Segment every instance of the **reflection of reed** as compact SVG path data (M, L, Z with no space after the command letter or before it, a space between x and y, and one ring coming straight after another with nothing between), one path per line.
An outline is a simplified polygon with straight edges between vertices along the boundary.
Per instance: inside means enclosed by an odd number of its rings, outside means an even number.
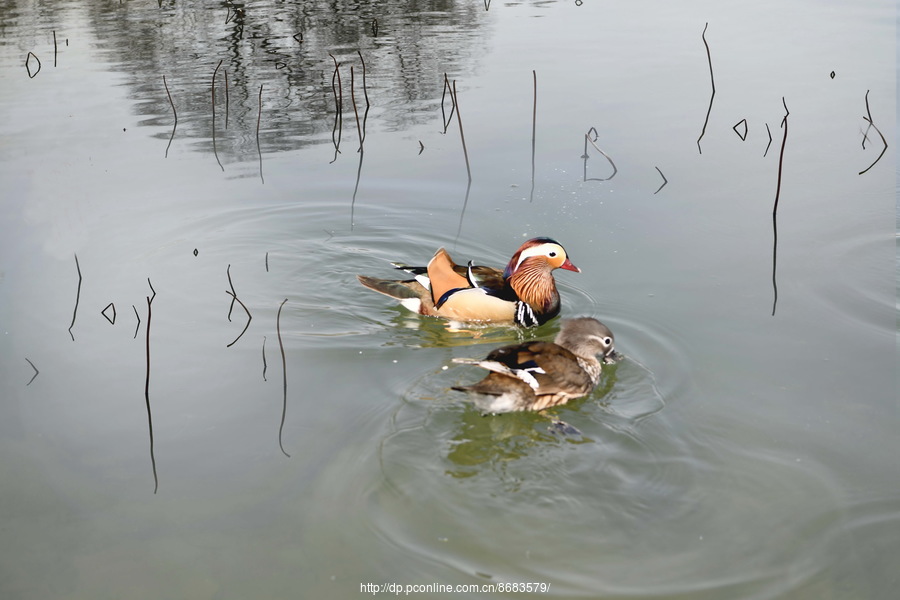
M225 23L227 24L233 20L235 24L235 30L238 35L238 39L241 39L243 35L245 10L240 7L234 7L234 11L230 10L234 5L229 0L228 5Z
M247 317L247 321L244 327L238 336L230 343L225 346L230 347L236 343L243 335L247 330L252 320L252 316L250 312L244 303L240 299L235 296L233 292L225 290L227 294L232 297L233 302L236 301L244 310Z
M456 107L455 100L451 91L450 98L451 96L451 110L449 116L446 114L445 107L445 100L448 90L450 90L450 84L446 72L444 75L444 84L442 89L441 104L443 128L443 133L446 134L448 128Z
M100 313L113 325L115 324L116 316L116 311L114 303L110 302ZM108 316L107 311L111 308L112 310L112 317Z
M158 489L158 478L155 458L152 416L149 393L151 360L150 355L150 328L152 313L152 301L155 299L156 293L148 277L148 284L153 292L153 296L146 296L147 306L146 345L146 370L144 391L147 414L148 427L150 446L150 454L152 469L154 480L154 494L156 494Z
M654 195L658 193L668 182L666 178L662 172L658 167L654 167L659 173L663 180L663 182L659 187L654 193Z
M461 211L456 238L458 240L461 234L462 226L467 206L472 183L472 178L463 126L460 113L456 88L456 81L450 82L446 73L444 75L444 86L441 105L444 122L444 131L445 135L450 122L455 112L457 122L459 127L460 135L468 177L464 201ZM449 91L452 103L450 115L446 116L444 105L445 95ZM420 154L424 147L420 142Z
M260 130L260 126L262 105L262 98L263 84L260 85L258 100L259 107L256 131L256 142L259 159L259 171L261 180L263 184L265 183L263 175L262 163L262 159L259 134Z
M360 122L359 113L355 97L355 75L353 66L350 67L351 83L350 87L351 93L351 99L358 133L359 147L357 152L362 153L364 140L364 131Z
M785 112L781 125L784 131L779 160L776 191L772 215L773 225L773 251L772 274L773 295L772 316L774 316L778 297L776 275L777 253L777 210L779 201L783 169L783 161L788 131L788 118L789 112L784 98L782 98Z
M232 300L230 304L228 313L227 318L230 323L232 321L231 317L236 299L235 289L234 288L230 274L230 263L227 267L226 272L229 284L231 291ZM227 289L225 293L228 293Z
M223 61L220 59L213 73L211 86L212 108L212 141L214 153L216 160L223 172L224 172L224 168L217 154L216 139L215 116L216 118L215 103L215 85L216 75Z
M533 202L534 191L535 187L535 164L536 142L536 122L537 100L537 81L536 70L533 70L533 110L532 133L531 160L531 179L530 202Z
M461 119L461 114L456 87L456 79L452 83L452 88L451 92L456 113L456 118L459 128L462 145L467 171L469 184L471 184L472 178L466 143L464 134L463 125Z
M343 101L342 88L339 69L340 64L332 54L329 54L333 60L335 68L332 78L332 88L335 104L335 120L332 133L332 140L335 150L334 158L331 162L335 162L339 153L339 149L342 133L342 111Z
M767 154L773 140L770 129L767 123L765 123L768 136L768 143L767 145L763 156L765 157Z
M244 303L237 297L230 274L230 263L227 268L227 274L229 285L232 290L226 290L226 292L232 299L228 314L228 320L231 321L231 315L235 301L243 308L247 316L247 321L243 329L237 337L225 347L230 347L236 343L243 335L247 330L252 320L252 315Z
M225 129L228 130L229 116L229 106L230 102L229 97L229 89L228 74L227 69L223 69L224 78L225 84Z
M697 140L698 150L702 155L702 150L700 144L701 139L705 134L711 112L712 107L715 94L716 93L714 81L713 70L710 51L705 35L708 25L708 21L703 28L702 39L706 50L710 73L711 87L712 89L708 109L701 133Z
M366 99L366 109L361 123L358 108L355 96L355 80L354 69L351 65L350 71L351 77L351 98L358 132L359 146L358 150L359 158L355 184L351 202L351 229L353 229L354 221L355 203L360 182L364 155L365 127L369 108L369 103L365 83L365 65L360 52L359 54L363 67L363 88Z
M583 175L583 181L607 181L612 179L617 173L617 168L611 157L595 144L599 137L596 128L592 127L585 133L584 152L581 158L584 160ZM613 168L612 174L606 178L587 178L587 162L590 157L588 153L588 143L603 156L604 156Z
M37 75L41 69L41 62L37 56L32 52L29 51L26 57L25 65L29 78L33 79ZM30 65L30 59L33 58L37 61L37 69L32 73Z
M862 175L869 170L880 160L887 150L888 145L885 138L879 128L874 123L871 114L868 101L868 95L870 90L867 90L865 97L865 101L867 116L862 118L869 124L866 131L863 135L863 149L865 149L865 142L867 138L869 128L874 128L879 135L883 143L883 148L881 152L871 165L857 174Z
M57 66L57 54L58 50L56 33L54 29L53 31L53 35L54 55L54 68L58 67Z
M132 305L135 314L137 319L137 322L133 339L136 339L141 321L140 317L135 305Z
M351 201L351 221L350 225L352 230L354 226L355 204L361 177L361 172L363 163L364 153L363 147L361 145L358 151L359 159L354 188Z
M287 387L286 360L280 328L280 320L282 309L287 300L285 298L279 306L276 319L276 328L282 362L283 382L283 407L278 437L279 446L282 452L285 456L290 458L290 455L285 451L282 440L283 438L283 430L286 416L287 398Z
M464 198L464 202L460 213L460 217L455 242L457 242L461 235L462 226L469 198L472 183L471 178L468 181L466 190Z
M176 129L178 121L177 112L172 98L168 87L165 75L163 75L163 80L167 95L168 98L173 111L174 121L172 132L165 152L165 156L167 159L168 152L175 134Z
M76 267L78 275L78 283L76 295L76 300L71 323L68 330L73 341L75 340L74 336L72 333L72 329L75 323L80 297L80 293L82 282L82 276L78 259L75 253L75 259Z
M360 50L357 51L361 62L362 71L362 75L363 91L366 102L366 109L363 120L364 125L370 105L369 99L367 91L366 78L366 65ZM365 137L365 128L364 126L363 135L363 140Z
M743 119L737 123L733 127L733 129L737 135L741 138L742 141L746 141L746 139L748 132L748 125L746 119ZM738 129L743 124L743 133Z
M267 381L266 375L267 369L267 363L265 350L266 340L266 336L263 336L262 351L262 361L263 365L262 376L264 381Z
M25 386L29 386L39 374L38 370L31 360L29 360L26 356L25 358L26 362L31 366L34 371L34 375L32 377Z

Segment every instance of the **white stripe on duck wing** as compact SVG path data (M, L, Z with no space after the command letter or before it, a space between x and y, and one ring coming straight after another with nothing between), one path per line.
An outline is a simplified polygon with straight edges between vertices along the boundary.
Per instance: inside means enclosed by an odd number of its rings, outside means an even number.
M455 264L444 248L439 249L425 267L415 267L393 262L395 267L413 274L415 279L396 281L357 276L364 286L397 299L407 308L420 314L467 322L486 322L513 323L524 326L534 326L544 323L560 312L560 299L552 273L557 268L581 272L570 260L562 246L550 238L539 237L526 241L511 258L504 271L482 266L474 266L471 260L466 266Z
M453 263L453 268L456 273L466 278L470 287L485 287L491 289L502 290L505 286L505 280L503 270L481 265L474 265L474 261L470 260L466 266ZM391 264L397 269L414 275L425 287L429 287L427 272L428 266L411 266L404 263L392 262Z

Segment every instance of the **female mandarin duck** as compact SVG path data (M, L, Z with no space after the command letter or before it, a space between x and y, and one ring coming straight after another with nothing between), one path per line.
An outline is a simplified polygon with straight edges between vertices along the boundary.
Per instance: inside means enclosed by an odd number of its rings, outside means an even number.
M572 263L561 245L550 238L540 237L526 241L511 258L504 271L484 266L473 266L472 261L465 266L455 264L443 247L437 251L426 267L415 267L394 263L395 267L415 275L413 280L385 280L359 275L358 279L364 286L386 295L399 299L402 305L419 314L466 322L509 322L528 327L542 324L558 314L560 310L560 297L551 271L559 268L579 272L579 268Z
M452 387L458 391L469 392L477 407L485 413L498 413L531 410L536 411L563 404L572 399L587 396L599 382L601 370L599 355L604 363L613 364L623 357L614 350L614 335L605 325L593 318L583 317L564 321L561 329L554 342L531 341L495 349L483 360L454 357L453 362L478 366L491 371L483 380L472 385Z

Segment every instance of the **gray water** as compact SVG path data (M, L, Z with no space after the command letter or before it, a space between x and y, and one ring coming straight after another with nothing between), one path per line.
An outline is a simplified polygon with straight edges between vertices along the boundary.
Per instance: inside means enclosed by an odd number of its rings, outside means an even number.
M0 13L0 387L0 598L353 598L376 595L366 584L435 585L541 584L540 598L745 598L881 599L894 597L900 578L900 487L897 330L896 6L890 2L379 2L48 2L11 0ZM356 273L390 277L390 261L420 262L445 245L457 259L501 266L524 240L539 234L558 238L583 273L560 272L563 316L594 315L611 327L627 360L606 370L595 394L549 412L581 433L555 434L546 415L482 416L451 387L481 376L451 358L482 355L500 344L555 335L558 319L532 332L493 326L453 332L357 285ZM459 121L444 90L444 75L457 89ZM429 597L486 597L486 590Z

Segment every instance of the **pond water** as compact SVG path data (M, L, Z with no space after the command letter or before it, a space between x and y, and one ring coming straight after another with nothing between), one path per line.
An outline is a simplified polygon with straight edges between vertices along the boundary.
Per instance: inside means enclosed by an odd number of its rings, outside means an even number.
M678 2L566 1L336 3L10 0L0 15L0 333L0 595L4 598L357 598L382 585L540 583L543 597L732 599L739 598L880 599L892 597L900 581L900 454L897 335L896 5L892 2ZM580 432L556 434L547 414L484 416L450 388L481 376L452 358L478 356L503 343L555 335L559 318L531 332L499 327L449 330L359 286L356 273L390 277L390 261L423 262L441 245L460 259L501 266L524 239L540 235L558 238L583 273L558 272L564 317L594 315L611 327L626 360L606 370L593 395L549 412ZM434 592L431 597L484 597L488 592Z

